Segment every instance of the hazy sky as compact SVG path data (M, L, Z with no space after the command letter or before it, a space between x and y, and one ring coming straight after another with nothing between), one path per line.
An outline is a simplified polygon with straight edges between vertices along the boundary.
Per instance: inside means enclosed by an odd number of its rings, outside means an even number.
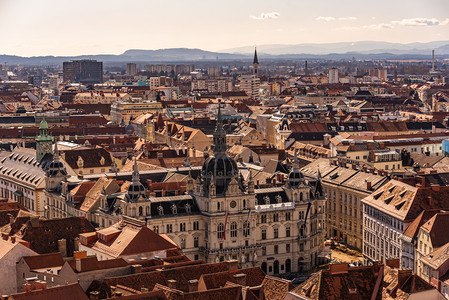
M374 40L405 43L449 40L449 0L322 0L318 1L286 0L179 0L88 0L0 0L0 54L7 54L29 56L44 55L119 54L128 49L156 49L178 47L198 48L214 51L249 45L314 43Z

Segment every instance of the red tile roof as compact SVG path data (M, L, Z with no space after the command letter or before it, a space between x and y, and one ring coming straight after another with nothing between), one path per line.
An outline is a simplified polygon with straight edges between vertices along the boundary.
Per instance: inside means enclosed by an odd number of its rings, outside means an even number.
M57 267L62 267L64 263L64 261L60 252L56 252L58 253L40 254L42 255L29 256L23 257L23 259L31 270L41 269L45 269Z
M30 292L18 293L10 296L15 300L37 300L60 299L68 299L87 300L89 299L79 284L75 283L77 284L72 284L54 287L44 289L40 290L34 290Z

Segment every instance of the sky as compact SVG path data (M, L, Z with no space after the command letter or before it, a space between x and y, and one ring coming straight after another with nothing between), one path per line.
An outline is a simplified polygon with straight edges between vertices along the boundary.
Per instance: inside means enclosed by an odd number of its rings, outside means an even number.
M38 56L47 55L68 56L86 54L120 54L129 49L197 48L205 50L218 51L237 47L258 45L370 41L382 41L404 43L449 40L449 0L322 0L318 1L288 0L164 0L75 0L0 0L0 54L27 56Z

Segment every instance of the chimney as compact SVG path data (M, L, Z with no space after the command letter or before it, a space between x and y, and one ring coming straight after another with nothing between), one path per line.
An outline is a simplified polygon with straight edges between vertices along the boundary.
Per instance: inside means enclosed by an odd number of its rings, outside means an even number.
M379 146L382 150L385 146L386 145L382 142L381 143L380 141Z
M347 263L344 263L340 264L330 264L329 266L330 274L341 274L348 273L348 265Z
M357 166L354 164L352 164L352 169L355 170L357 169Z
M366 184L366 186L367 190L371 190L372 186L372 185L371 181L367 181Z
M367 145L367 149L370 150L371 150L372 146L369 142Z
M13 215L11 214L9 214L9 222L11 226L14 222L15 220L15 219Z
M67 243L66 239L61 239L57 241L58 245L58 252L60 252L63 257L67 257Z
M350 145L350 150L353 151L355 150L355 143L351 142Z
M23 286L23 291L26 292L31 292L31 285L29 283L25 283Z
M142 265L138 264L135 264L131 266L131 273L134 274L141 273L142 271Z
M228 270L230 271L234 270L238 270L239 269L238 266L238 260L229 260L228 262L227 260Z
M89 294L89 299L92 300L98 300L99 298L99 296L100 292L98 291L91 291Z
M276 180L275 178L272 180L272 184L274 188L276 185Z
M234 283L244 286L246 286L246 280L247 282L246 277L247 275L243 273L239 273L241 274L236 274L233 276L234 280Z
M14 243L16 242L16 237L15 236L11 236L11 242Z
M433 184L431 185L432 191L439 192L440 190L440 185L436 184Z
M171 280L167 280L168 286L168 287L172 289L176 289L177 285L177 281L173 279L169 279Z
M87 258L87 251L75 251L73 255L74 258L77 259Z
M37 290L42 290L47 288L47 282L42 280L38 280L34 282L35 288Z
M189 280L188 283L189 288L189 292L197 292L198 290L198 280L194 279L193 280Z
M8 240L8 236L9 238L8 234L4 233L0 234L2 235L2 239L4 240Z
M75 262L75 267L76 271L81 272L82 270L82 263L81 259L76 259Z

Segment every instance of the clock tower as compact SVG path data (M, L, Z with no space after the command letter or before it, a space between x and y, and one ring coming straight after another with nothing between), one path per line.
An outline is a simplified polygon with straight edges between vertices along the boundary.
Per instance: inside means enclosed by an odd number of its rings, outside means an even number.
M52 138L49 134L48 125L44 118L43 120L42 118L41 124L40 122L39 134L36 140L36 160L40 162L44 156L48 153L52 154Z

